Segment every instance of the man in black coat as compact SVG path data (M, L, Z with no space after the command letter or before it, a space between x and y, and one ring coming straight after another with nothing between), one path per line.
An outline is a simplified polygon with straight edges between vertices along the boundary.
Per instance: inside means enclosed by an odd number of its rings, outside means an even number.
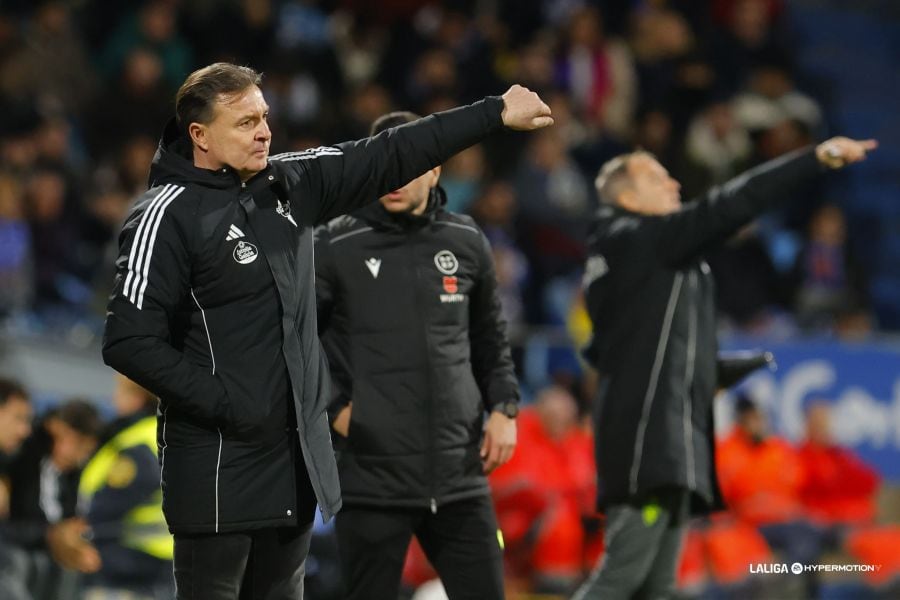
M103 347L105 362L160 398L159 439L165 519L175 538L174 569L179 598L302 598L303 570L316 503L328 520L342 505L326 410L329 397L325 360L317 338L312 243L312 227L359 207L400 186L500 128L531 129L552 124L549 108L532 92L515 85L501 97L491 97L364 140L269 157L268 107L259 88L260 75L248 68L219 62L190 74L176 96L175 117L166 128L150 172L150 189L136 202L122 229L114 288L109 303Z
M585 355L602 376L596 408L596 449L600 508L606 512L605 557L575 598L660 598L672 592L677 558L689 514L703 514L721 505L714 464L713 397L717 388L716 333L713 279L703 255L768 208L790 200L792 189L826 167L837 168L862 160L876 142L834 138L814 148L793 153L750 170L686 206L680 203L679 185L652 155L641 151L614 158L603 166L595 182L601 203L591 235L584 279L588 312L593 322L594 337Z
M341 217L316 231L316 269L320 328L336 388L331 407L344 505L336 525L348 599L395 598L398 594L403 564L411 538L415 534L440 576L450 598L503 598L502 548L485 474L508 460L514 451L519 394L497 294L492 255L487 240L471 218L445 211L443 190L438 186L439 166L350 216ZM383 115L373 126L372 135L419 119L410 112Z

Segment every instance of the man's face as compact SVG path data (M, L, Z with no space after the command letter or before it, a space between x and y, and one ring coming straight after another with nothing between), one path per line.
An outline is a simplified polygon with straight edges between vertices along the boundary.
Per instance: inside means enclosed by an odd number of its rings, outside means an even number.
M208 124L192 123L190 129L194 142L201 150L202 162L194 161L203 168L217 169L228 165L237 171L243 182L265 168L267 164L271 135L267 120L269 108L264 99L261 91L257 86L253 86L246 91L236 96L221 97L215 104L212 119Z
M381 197L380 201L387 211L394 213L403 213L422 214L427 206L427 202L431 189L437 185L440 173L440 166L428 171L419 177L411 181L404 186Z
M620 202L626 209L643 214L656 215L665 215L679 210L681 206L680 195L680 185L657 160L650 156L638 155L629 159L627 167L630 179L630 185L625 188L620 196Z
M46 426L53 440L51 455L53 463L60 472L65 472L73 470L84 464L96 448L97 438L79 432L61 420L54 418L48 420Z
M0 406L0 453L9 454L16 452L22 443L31 434L32 409L30 403L20 396L14 395L9 397L4 404Z

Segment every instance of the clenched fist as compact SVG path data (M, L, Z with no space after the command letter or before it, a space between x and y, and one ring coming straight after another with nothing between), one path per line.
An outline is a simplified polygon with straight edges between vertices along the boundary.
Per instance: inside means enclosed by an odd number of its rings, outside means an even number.
M503 94L504 108L501 115L504 125L515 130L532 130L542 128L553 124L553 120L549 106L541 100L537 94L522 86L516 84L511 87Z

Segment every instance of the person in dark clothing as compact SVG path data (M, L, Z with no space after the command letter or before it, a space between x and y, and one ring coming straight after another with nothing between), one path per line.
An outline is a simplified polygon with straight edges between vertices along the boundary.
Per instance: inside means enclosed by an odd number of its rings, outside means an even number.
M160 397L159 436L164 515L175 540L174 566L178 598L189 598L202 590L203 598L302 598L304 565L316 503L327 521L341 508L341 497L326 408L330 393L316 328L312 228L402 185L503 126L527 130L552 124L549 109L535 94L519 86L465 107L446 111L368 139L269 157L268 107L259 88L260 75L248 68L219 62L191 73L176 96L175 117L166 128L150 174L150 188L135 204L123 227L115 283L109 304L103 347L104 362Z
M53 410L39 422L9 469L10 501L8 522L2 526L2 537L17 550L20 573L31 595L37 598L61 598L68 586L59 567L90 573L99 567L99 557L91 544L80 537L88 529L83 520L76 516L77 487L82 467L96 447L102 423L95 408L88 402L76 399L68 401Z
M496 519L485 474L512 457L519 393L496 288L493 260L487 239L471 218L446 211L444 191L438 186L440 167L436 167L350 216L336 218L316 232L316 284L320 330L336 388L329 412L333 422L344 506L335 524L349 599L397 597L403 564L412 535L416 535L439 574L450 598L503 598L502 555ZM372 135L419 119L413 113L401 112L384 115L373 124Z
M593 226L584 278L587 308L593 323L594 337L584 354L602 377L595 409L598 503L607 516L604 559L577 594L575 598L658 598L671 593L677 557L689 514L704 514L722 505L715 474L712 403L717 386L717 351L713 278L703 256L760 213L790 199L792 188L818 173L823 165L834 169L861 160L877 143L838 137L807 150L792 153L748 171L690 204L680 205L679 185L651 155L641 151L615 158L602 167L595 184L602 204Z

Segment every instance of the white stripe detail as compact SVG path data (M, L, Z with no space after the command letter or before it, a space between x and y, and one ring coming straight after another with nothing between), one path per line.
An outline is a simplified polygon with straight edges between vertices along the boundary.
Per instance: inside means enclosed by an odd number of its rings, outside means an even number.
M219 435L219 445L216 468L215 487L214 491L215 501L215 532L218 533L219 529L219 480L222 446L223 440L221 430L217 428ZM191 295L201 312L201 315L207 335L209 345L212 364L212 373L214 376L216 367L210 332L206 318L205 311L199 302L192 287Z
M229 229L229 232L226 237L226 241L231 241L238 238L245 237L245 235L239 228L232 224Z
M168 190L163 194L154 199L143 216L141 224L134 243L137 245L136 252L136 259L134 265L134 277L130 291L126 290L129 299L133 304L137 304L137 297L138 289L142 281L142 267L150 233L160 208L176 190L178 186L170 185ZM135 250L134 244L132 249Z
M130 299L130 291L133 278L135 273L134 269L137 255L141 246L141 240L149 220L148 215L155 208L156 204L159 200L170 192L172 185L167 183L158 194L152 200L143 214L132 242L127 268L128 272L125 282L123 291L123 295Z
M176 198L186 189L180 186L163 204L161 204L151 230L146 259L143 265L142 281L138 295L136 304L138 309L142 309L144 294L148 285L149 279L149 267L151 260L157 234L165 211L172 201Z
M675 276L666 311L654 362L643 404L641 420L638 425L631 471L629 489L631 494L637 494L638 473L640 468L645 435L653 399L655 394L660 373L671 329L672 322L680 290L683 280L683 273L679 272Z
M336 236L331 239L331 243L334 243L355 235L373 230L373 227L364 227L359 229L355 230Z
M697 323L699 307L689 307L688 342L685 379L684 383L686 396L683 408L683 429L686 457L686 480L689 489L696 489L695 460L693 442L692 409L692 399L691 390L694 375L697 340ZM697 285L697 273L693 270L689 275L689 286L693 291Z
M453 222L441 221L436 221L435 224L440 225L444 225L458 228L470 231L476 234L480 233L477 228L467 225Z
M203 307L200 304L194 292L193 288L191 288L190 293L201 312L202 321L203 321L207 336L209 346L212 365L212 374L215 374L216 368L216 363L211 340L211 335Z
M215 532L218 533L219 529L219 476L221 459L222 445L223 442L221 430L217 428L219 435L219 445L216 469L215 490Z
M325 146L323 147L314 148L299 152L288 152L269 157L269 161L288 161L307 160L324 156L341 156L345 153L339 148Z

